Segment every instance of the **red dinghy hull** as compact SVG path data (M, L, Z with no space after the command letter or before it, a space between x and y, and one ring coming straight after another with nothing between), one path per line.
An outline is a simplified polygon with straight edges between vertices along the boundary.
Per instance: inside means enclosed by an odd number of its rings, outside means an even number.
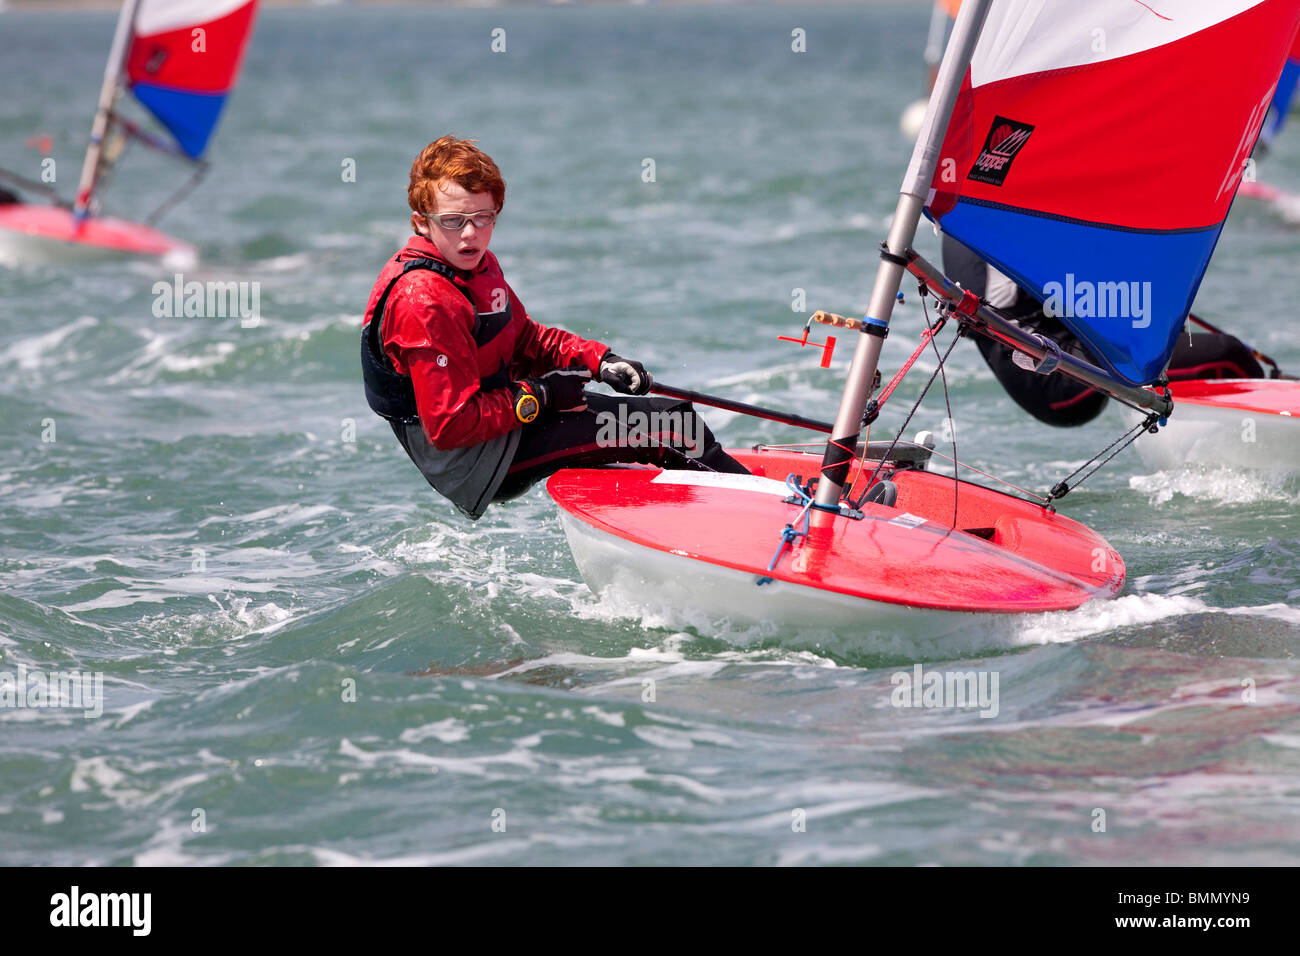
M809 533L785 548L772 567L784 526L797 518L802 506L785 502L787 474L816 475L821 455L764 449L756 452L730 452L755 473L751 477L653 469L566 470L554 474L548 483L584 578L596 593L609 593L643 608L656 597L668 607L694 601L703 617L737 624L762 623L861 628L926 618L926 627L943 634L969 626L972 616L999 616L1073 609L1096 597L1113 597L1124 585L1124 562L1103 538L1077 522L1020 499L963 481L957 491L954 527L954 479L915 469L885 469L898 490L895 506L865 503L861 520L814 512Z
M193 246L145 225L109 217L88 217L78 225L70 211L54 206L19 204L0 205L0 257L12 264L65 261L70 258L84 260L135 256L162 259L180 266L197 261L197 252Z
M1300 471L1300 381L1283 379L1222 379L1175 381L1170 386L1176 407L1166 426L1158 434L1139 437L1136 446L1147 465L1165 470L1191 464L1249 468L1267 471Z
M1191 405L1235 409L1250 412L1300 418L1300 381L1283 379L1220 379L1216 380L1190 380L1173 382L1170 387L1178 409Z

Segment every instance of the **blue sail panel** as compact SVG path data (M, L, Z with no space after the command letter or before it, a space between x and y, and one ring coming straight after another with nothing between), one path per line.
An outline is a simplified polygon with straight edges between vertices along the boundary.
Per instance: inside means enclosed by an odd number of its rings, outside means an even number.
M154 114L172 134L183 151L189 156L197 159L204 151L225 103L226 95L183 92L145 84L137 84L133 91L137 99Z
M1300 61L1288 58L1282 70L1270 107L1269 113L1259 139L1266 147L1271 146L1273 141L1284 125L1288 117L1290 107L1300 80Z
M1044 303L1044 310L1058 318L1083 341L1104 366L1131 385L1142 385L1158 378L1177 339L1221 232L1222 223L1200 230L1161 231L1106 228L961 199L942 219L943 231L972 248Z

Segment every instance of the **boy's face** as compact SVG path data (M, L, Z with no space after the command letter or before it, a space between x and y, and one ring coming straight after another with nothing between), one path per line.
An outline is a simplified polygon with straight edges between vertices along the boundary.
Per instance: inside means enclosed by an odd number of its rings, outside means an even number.
M430 240L445 259L456 268L468 271L476 268L487 250L494 229L496 208L490 192L471 193L455 182L445 181L439 183L435 191L435 209L428 210L426 214L412 213L411 226L420 235ZM459 229L448 228L439 222L439 218L457 214L467 217L492 213L493 222L485 226L476 226L471 219L466 218Z

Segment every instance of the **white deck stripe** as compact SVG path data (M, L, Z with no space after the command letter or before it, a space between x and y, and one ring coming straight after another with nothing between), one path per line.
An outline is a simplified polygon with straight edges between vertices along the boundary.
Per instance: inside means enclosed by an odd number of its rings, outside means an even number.
M664 470L652 480L652 483L724 488L785 496L792 494L784 482L760 476L678 470Z

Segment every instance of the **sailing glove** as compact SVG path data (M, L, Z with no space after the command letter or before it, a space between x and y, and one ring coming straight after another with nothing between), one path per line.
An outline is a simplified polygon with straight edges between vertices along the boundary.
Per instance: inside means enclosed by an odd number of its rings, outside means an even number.
M538 378L526 380L524 384L538 400L542 411L551 410L563 413L587 410L587 405L583 387L593 377L587 369L562 369L553 371Z
M620 393L634 395L646 395L650 390L654 381L641 363L623 358L612 352L608 352L602 360L599 372L601 381Z

